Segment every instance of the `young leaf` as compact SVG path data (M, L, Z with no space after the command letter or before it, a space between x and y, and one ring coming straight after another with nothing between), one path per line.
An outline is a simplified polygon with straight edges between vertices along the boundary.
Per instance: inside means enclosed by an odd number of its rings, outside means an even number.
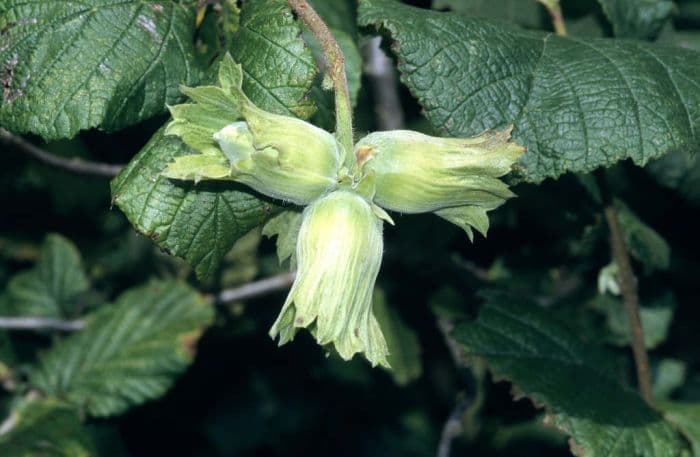
M41 356L39 366L31 377L31 384L45 394L61 398L84 409L92 416L104 417L122 413L131 407L161 396L170 388L176 378L193 360L195 347L200 335L213 319L213 310L196 291L181 283L170 281L153 281L143 286L129 290L120 296L114 305L107 305L88 318L88 324L85 329L65 339Z
M8 283L6 296L8 312L14 315L29 316L57 317L73 315L76 308L78 297L89 289L89 283L84 271L80 254L73 244L65 238L57 234L49 234L43 242L37 264L32 269L15 275Z
M407 326L396 311L387 303L384 291L375 288L373 299L373 310L386 340L389 351L388 361L391 367L389 371L396 384L404 386L419 378L422 374L421 347L418 337L411 327Z
M525 179L535 183L570 171L587 172L629 157L641 165L670 151L696 152L699 148L700 116L700 52L623 40L565 38L541 32L531 32L490 21L419 9L390 0L361 0L359 23L384 28L392 35L403 81L419 100L431 125L451 136L471 136L484 130L514 124L514 139L529 149L519 162Z
M487 301L476 321L463 324L456 329L453 336L464 345L468 354L483 356L495 376L510 380L521 395L531 398L535 404L543 406L547 412L547 421L571 436L572 451L579 457L677 457L681 450L681 443L671 426L658 414L646 406L638 394L619 383L614 359L596 348L583 343L568 329L551 318L545 310L522 299L495 292L484 294Z
M194 10L184 3L98 0L88 2L61 2L38 0L10 0L0 3L0 29L3 35L0 50L0 71L4 85L0 110L0 123L11 131L35 133L46 139L69 138L81 130L97 127L115 130L164 112L167 105L182 99L177 86L182 83L193 84L199 79L202 70L195 62L192 44L194 31Z
M640 261L649 269L656 269L665 270L669 268L670 264L670 248L667 242L654 230L637 217L622 201L616 200L615 204L620 222L621 227L624 233L625 239L631 253L636 259Z
M666 0L598 0L606 16L612 24L615 36L622 38L652 39L657 36L674 11L674 5L672 1Z
M0 436L0 454L4 457L32 457L36 456L57 457L85 457L96 456L96 451L91 438L81 423L77 408L54 399L49 398L40 400L23 400L11 414L14 415L14 425L5 433Z

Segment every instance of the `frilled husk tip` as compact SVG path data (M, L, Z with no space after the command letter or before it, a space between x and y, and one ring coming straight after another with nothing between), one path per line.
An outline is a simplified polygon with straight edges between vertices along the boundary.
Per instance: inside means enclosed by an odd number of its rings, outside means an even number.
M372 296L383 253L382 222L374 213L369 203L361 197L350 191L338 190L312 203L304 212L296 250L298 274L279 316L270 331L270 337L279 339L280 346L292 340L299 328L308 328L320 345L332 345L343 359L349 360L357 353L363 353L373 366L380 365L387 367L388 348L378 323L372 311Z

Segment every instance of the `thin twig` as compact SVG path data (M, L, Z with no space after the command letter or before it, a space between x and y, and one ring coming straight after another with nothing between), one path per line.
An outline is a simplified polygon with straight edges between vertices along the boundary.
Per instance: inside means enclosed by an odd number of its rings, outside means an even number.
M617 265L623 302L628 319L631 337L631 344L636 368L638 385L641 396L650 406L654 406L654 401L651 378L651 372L644 338L644 334L639 309L638 284L630 260L629 252L614 204L611 193L608 187L605 175L601 171L594 173L600 188L604 206L603 211L609 228L611 253L614 261Z
M339 141L345 150L347 161L352 161L353 142L352 121L352 107L349 94L345 69L345 60L343 52L327 26L306 0L288 0L289 5L299 18L309 29L321 46L327 63L326 76L332 81L335 94L336 132Z
M206 296L207 301L215 305L221 305L232 302L247 300L263 296L278 291L288 289L292 284L296 276L296 272L290 272L263 279L237 287L223 290L216 294ZM86 320L66 320L36 317L0 317L0 329L15 330L53 330L71 332L83 329L86 325Z
M615 207L608 204L604 209L605 216L610 230L610 241L612 256L619 270L620 287L626 312L628 318L632 340L632 347L637 373L638 386L642 397L649 405L653 405L654 401L652 387L650 366L646 349L642 324L639 311L638 284L632 268L627 247Z
M363 50L365 65L365 72L371 82L375 103L375 110L379 130L396 130L404 127L404 116L398 89L398 81L395 69L391 60L381 49L381 37L377 36L368 41Z
M566 36L567 32L559 0L537 0L546 8L550 15L553 26L556 34L560 36Z
M267 278L246 284L242 286L221 291L214 296L210 298L215 304L222 304L246 300L259 297L265 295L275 292L287 289L292 285L296 276L296 272L290 272Z
M85 321L81 320L64 320L51 318L33 317L0 317L0 329L17 330L54 330L70 332L80 330L85 327Z
M462 420L465 414L469 409L471 401L464 395L456 404L453 409L443 427L437 451L437 457L449 457L451 453L451 447L453 440L461 435L463 431Z
M75 158L66 158L54 155L38 147L19 136L15 135L0 127L0 142L13 146L46 164L59 169L73 173L84 175L89 175L107 177L114 177L121 171L124 165L93 162Z

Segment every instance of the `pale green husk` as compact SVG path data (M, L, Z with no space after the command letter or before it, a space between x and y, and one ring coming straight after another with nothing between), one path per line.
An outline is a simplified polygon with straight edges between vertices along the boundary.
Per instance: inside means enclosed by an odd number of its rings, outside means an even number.
M342 157L341 148L332 134L300 119L267 112L255 106L242 92L242 68L227 54L220 64L218 86L183 87L182 91L195 103L177 105L170 108L173 120L166 129L166 134L175 135L200 154L178 157L161 173L168 178L200 181L204 179L231 180L240 182L267 196L301 205L305 205L335 188Z
M508 173L525 149L510 139L511 128L503 131L489 131L472 138L441 138L403 130L371 133L359 141L355 147L355 154L358 159L358 167L364 176L371 176L374 182L374 202L384 208L404 213L434 212L439 216L462 227L470 237L472 227L484 235L489 227L486 212L499 206L514 195L499 178Z
M388 366L387 358L388 350L384 337L372 310L372 296L383 253L382 222L374 213L370 205L365 199L351 191L338 190L314 202L305 209L297 243L296 253L298 274L279 316L269 332L273 338L279 337L280 346L292 340L299 328L309 328L319 344L324 345L332 344L342 359L349 360L359 351L374 365Z

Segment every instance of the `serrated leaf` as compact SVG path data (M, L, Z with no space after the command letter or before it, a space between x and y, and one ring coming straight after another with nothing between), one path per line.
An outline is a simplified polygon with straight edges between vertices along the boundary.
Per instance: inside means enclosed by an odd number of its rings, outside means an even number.
M63 399L85 410L92 416L104 417L122 413L131 407L162 396L192 361L196 342L213 317L213 310L196 291L183 283L172 281L153 281L143 286L131 289L120 296L114 305L107 305L88 317L86 328L60 342L40 357L39 365L31 376L30 383L45 394Z
M4 457L79 457L98 456L90 436L81 424L77 408L54 399L49 398L40 400L23 400L13 412L13 424L9 430L0 436L0 454Z
M645 223L635 214L621 201L617 200L615 203L621 227L623 231L627 245L633 257L643 263L647 268L665 270L669 268L670 264L670 248L667 242L654 230Z
M667 420L675 425L683 434L691 444L694 457L700 456L700 403L664 402L659 406Z
M167 105L182 98L178 90L179 83L193 84L200 78L202 69L195 63L193 46L194 12L191 6L175 2L97 0L88 3L35 0L7 0L0 5L0 28L3 32L0 48L0 69L4 86L0 111L0 124L13 131L34 133L46 139L69 138L81 130L97 127L115 130L164 112Z
M387 303L384 292L376 288L373 297L372 309L379 324L387 344L389 351L388 361L391 366L388 370L396 384L404 386L419 378L422 373L421 346L417 335L410 327L405 324L397 312Z
M298 235L302 221L302 215L301 211L291 210L286 210L272 218L265 224L262 230L262 234L268 237L277 236L276 244L278 260L280 265L290 258L290 268L295 268L296 264L295 254Z
M160 174L175 157L187 154L190 150L177 138L164 136L161 129L112 183L113 202L120 208L138 231L153 239L159 246L177 256L182 257L194 267L198 276L207 277L215 271L221 259L239 238L256 226L262 223L270 210L270 206L249 193L241 185L234 183L211 181L195 184L191 182L172 181Z
M606 16L613 26L615 36L622 38L652 39L657 36L674 11L674 5L672 1L666 0L598 0Z
M29 316L58 317L74 315L76 309L78 297L89 289L89 283L84 270L80 254L74 245L67 239L57 234L49 234L42 244L37 263L32 269L20 273L11 278L6 288L7 311L14 315Z
M194 185L186 182L173 182L160 175L173 158L189 153L189 149L176 138L165 138L161 129L112 183L113 200L126 215L138 231L154 239L157 244L173 254L184 258L195 267L198 277L207 277L215 271L221 259L239 238L256 226L261 224L272 210L269 204L260 200L243 186L234 183L208 182ZM250 99L258 106L283 114L292 113L306 119L314 111L306 98L316 74L315 64L301 37L301 31L285 2L278 0L266 0L258 2L245 2L238 31L233 41L232 53L243 68L243 86ZM207 113L195 112L197 116Z
M548 18L541 5L535 0L432 0L432 8L440 10L444 9L448 9L462 15L472 17L492 18L511 22L527 28L543 28L547 23Z
M513 139L529 148L520 161L522 175L526 181L537 182L569 172L586 172L628 158L641 165L670 151L696 152L700 147L700 71L700 54L692 51L626 40L565 38L546 33L525 31L499 23L414 8L391 0L361 0L359 23L382 27L392 35L403 81L422 104L426 116L433 126L451 136L461 137L478 134L488 128L499 128L514 123Z
M294 115L303 119L308 119L316 109L307 96L317 72L317 68L310 51L300 36L301 31L285 1L281 0L258 0L244 3L241 12L240 26L232 42L231 53L236 61L242 65L244 73L243 89L247 96L260 108L279 114Z
M464 345L467 353L483 357L496 377L510 380L519 392L547 410L549 422L572 437L572 452L581 457L677 457L681 450L680 439L667 422L644 403L637 393L620 384L616 375L615 359L597 348L582 343L570 330L553 319L547 311L523 299L495 292L483 294L487 300L476 321L460 325L453 333L454 338Z

